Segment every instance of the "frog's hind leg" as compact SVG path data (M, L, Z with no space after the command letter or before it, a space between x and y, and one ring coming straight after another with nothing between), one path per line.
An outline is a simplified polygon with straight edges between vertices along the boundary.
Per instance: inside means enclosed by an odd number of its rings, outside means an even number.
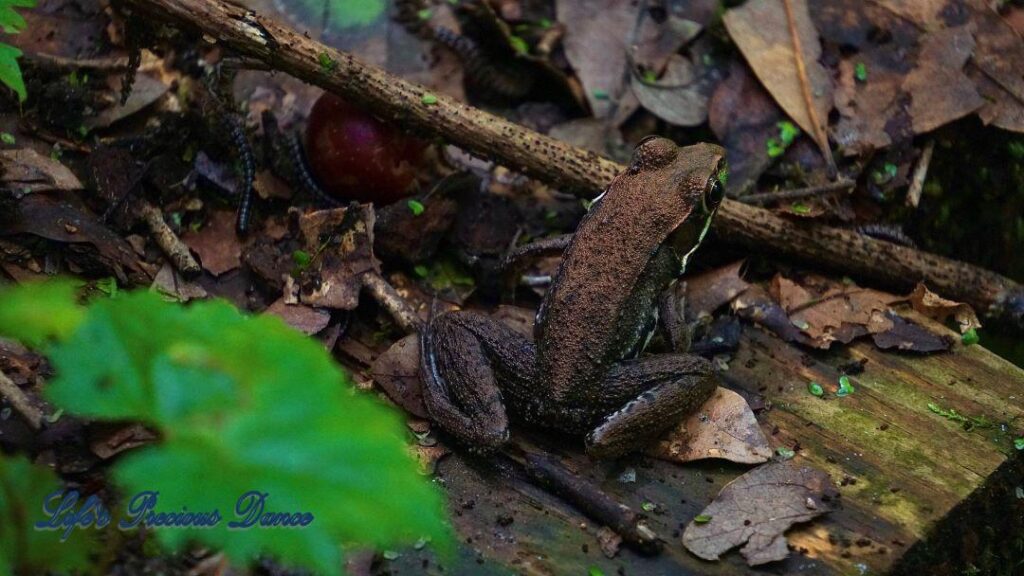
M502 323L481 314L470 312L451 312L434 319L420 334L420 372L425 405L433 420L446 431L472 450L488 452L499 448L509 441L509 423L501 392L501 385L508 379L518 379L522 364L532 369L533 362L532 343Z
M586 437L587 453L597 458L618 457L641 447L677 424L709 398L717 385L710 362L700 357L684 354L662 354L622 363L615 367L603 382L603 390L618 392L619 397L630 389L638 393L605 418Z

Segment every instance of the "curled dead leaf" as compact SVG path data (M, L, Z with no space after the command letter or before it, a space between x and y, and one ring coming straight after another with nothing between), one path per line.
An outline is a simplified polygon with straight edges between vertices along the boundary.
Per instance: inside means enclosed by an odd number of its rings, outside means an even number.
M981 324L972 308L967 304L946 299L930 291L923 283L919 283L908 297L913 309L931 318L944 322L951 316L956 320L961 333L981 328Z
M379 272L379 264L373 253L373 237L374 213L372 205L366 204L312 212L300 216L299 227L305 250L312 259L310 265L302 271L299 281L301 302L317 307L351 310L356 309L364 273Z

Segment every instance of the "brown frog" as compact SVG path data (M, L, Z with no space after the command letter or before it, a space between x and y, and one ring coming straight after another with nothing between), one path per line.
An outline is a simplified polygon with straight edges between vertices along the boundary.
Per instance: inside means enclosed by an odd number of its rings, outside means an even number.
M421 377L426 407L438 425L473 449L487 451L500 447L509 440L509 416L515 421L585 437L587 453L599 457L614 457L636 449L671 427L702 404L717 386L710 363L701 357L678 353L639 357L657 326L659 296L678 279L705 235L724 193L718 175L724 171L723 149L706 143L681 148L667 138L647 137L637 146L628 169L617 177L594 203L574 233L536 316L533 343L500 322L476 312L456 311L436 317L421 333Z

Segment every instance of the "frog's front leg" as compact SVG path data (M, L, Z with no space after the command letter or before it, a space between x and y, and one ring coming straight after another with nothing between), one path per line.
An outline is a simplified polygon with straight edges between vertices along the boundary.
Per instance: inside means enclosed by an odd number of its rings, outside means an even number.
M711 363L704 358L687 354L661 354L621 363L612 369L601 384L605 393L614 392L620 399L629 390L640 392L611 412L586 437L587 453L600 458L617 457L640 448L679 423L682 419L696 410L710 397L717 385Z
M501 322L479 313L459 311L447 313L434 319L420 334L420 372L425 406L433 419L447 432L472 449L486 452L499 448L509 441L509 422L504 402L525 394L532 381L535 359L534 344Z

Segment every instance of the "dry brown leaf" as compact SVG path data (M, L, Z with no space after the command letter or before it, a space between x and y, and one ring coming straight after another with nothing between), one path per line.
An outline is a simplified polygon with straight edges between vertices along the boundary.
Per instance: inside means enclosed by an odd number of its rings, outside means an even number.
M366 204L353 209L347 207L312 212L300 216L299 227L305 250L312 258L311 264L302 271L299 281L301 302L316 307L350 310L356 309L364 273L379 272L379 264L373 254L373 236L374 214L372 205Z
M330 313L326 310L298 304L286 304L282 298L276 301L264 311L279 317L288 325L305 334L310 335L318 333L326 328L330 321Z
M977 29L975 35L977 46L971 61L974 66L970 74L987 102L978 114L984 123L1018 132L1024 132L1024 77L1020 74L1024 66L1024 41L1000 16L981 3L973 2L972 19Z
M681 126L695 126L701 124L708 118L708 103L711 87L708 82L701 82L697 75L693 63L688 59L678 54L673 54L669 59L663 76L656 83L649 83L634 74L631 81L631 89L641 105L657 117L671 124Z
M180 272L169 263L164 263L153 279L150 289L174 298L181 302L204 299L209 296L208 292L199 284L183 277Z
M56 190L72 191L82 189L82 185L74 173L58 161L38 153L34 149L25 148L12 150L0 150L0 181L4 189L10 190L17 195Z
M947 351L952 347L953 341L948 335L936 334L916 324L911 323L893 313L887 314L893 324L892 328L884 332L873 334L872 339L877 347L884 350L895 349L906 352L927 353Z
M968 304L945 299L929 290L923 283L919 283L908 297L913 309L925 315L944 323L951 315L957 321L961 334L973 329L978 329L982 326L973 309Z
M892 298L890 294L851 285L833 284L829 282L813 287L813 291L777 274L771 282L770 292L789 315L791 323L804 333L816 347L826 349L836 340L846 343L864 333L877 334L893 328L893 323L885 314ZM863 331L854 328L862 327Z
M373 362L370 372L373 379L387 394L394 402L410 413L421 418L429 417L423 401L419 372L419 335L411 334L397 341Z
M242 247L235 230L235 212L228 210L219 210L211 213L205 225L197 232L189 232L182 236L182 241L193 251L199 255L203 268L216 277L240 266Z
M712 313L723 305L733 300L751 285L742 278L741 272L746 260L740 260L731 264L707 271L685 280L685 319L692 320Z
M784 533L794 524L808 521L831 510L837 493L827 473L813 468L798 466L790 462L775 462L754 469L726 485L711 504L702 511L701 517L710 519L702 524L692 520L684 531L682 541L688 550L704 560L717 560L720 555L741 544L746 544L740 551L750 567L787 558L789 551Z
M768 140L777 134L776 124L783 119L782 111L742 61L731 64L728 78L718 84L709 102L709 126L719 140L726 148L729 161L729 195L741 195L754 185L762 173L770 164L772 160L768 155Z
M169 90L169 86L157 79L147 74L138 74L127 101L122 105L120 99L121 74L109 76L108 81L110 88L110 105L100 111L97 115L85 118L82 123L89 129L105 128L144 109L154 103Z
M651 69L660 71L668 57L675 53L701 29L700 25L672 14L661 24L641 12L641 4L611 0L558 0L557 5L557 19L567 27L564 43L566 55L584 86L587 98L594 116L600 118L609 116L624 93L629 64L627 53L631 45L637 46L634 61Z
M797 60L784 0L751 0L739 7L728 10L723 19L730 36L737 45L754 72L781 107L801 129L814 139L826 158L830 157L830 148L822 125L832 107L833 86L828 73L820 63L821 49L818 33L809 15L806 0L791 0L796 34L799 39L809 92L815 109L809 109L804 94L804 86L797 67Z
M647 451L649 455L670 461L684 463L697 460L713 458L748 464L764 463L772 457L771 448L746 400L736 392L719 387L712 396L693 414L666 435Z

